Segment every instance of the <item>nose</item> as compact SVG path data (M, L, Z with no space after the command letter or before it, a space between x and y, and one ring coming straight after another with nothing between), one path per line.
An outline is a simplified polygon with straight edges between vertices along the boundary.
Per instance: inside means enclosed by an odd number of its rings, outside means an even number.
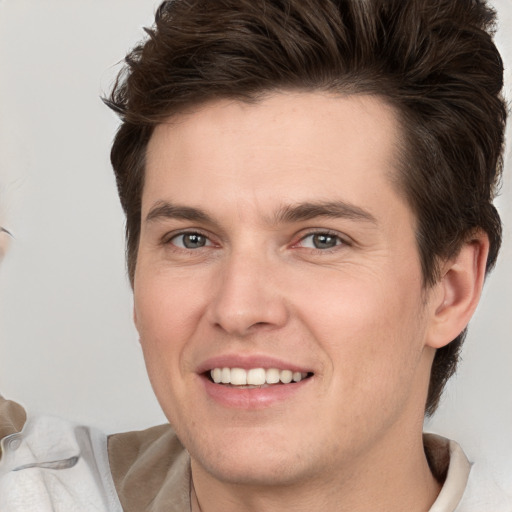
M245 337L257 331L278 329L288 322L289 313L283 288L280 283L279 265L273 264L266 257L244 254L233 254L222 263L222 269L217 276L213 299L209 305L208 317L211 324L229 334L239 337Z

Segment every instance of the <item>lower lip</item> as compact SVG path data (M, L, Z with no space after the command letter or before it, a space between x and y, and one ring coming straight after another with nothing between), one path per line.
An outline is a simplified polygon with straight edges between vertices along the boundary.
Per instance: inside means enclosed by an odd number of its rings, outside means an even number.
M240 388L214 383L205 376L199 376L203 382L207 395L217 403L225 407L241 409L262 409L290 399L306 386L313 377L308 378L296 383L271 385L272 386L261 388Z

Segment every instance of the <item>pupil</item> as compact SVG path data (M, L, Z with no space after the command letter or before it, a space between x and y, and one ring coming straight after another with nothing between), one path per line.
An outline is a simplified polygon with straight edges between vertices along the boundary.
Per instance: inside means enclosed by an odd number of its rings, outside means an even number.
M184 246L187 248L192 248L190 249L202 247L205 245L205 237L199 234L186 234L188 235L184 235L183 240Z
M336 246L336 237L326 234L316 234L318 235L314 235L313 241L316 248L320 249L331 248L335 246Z

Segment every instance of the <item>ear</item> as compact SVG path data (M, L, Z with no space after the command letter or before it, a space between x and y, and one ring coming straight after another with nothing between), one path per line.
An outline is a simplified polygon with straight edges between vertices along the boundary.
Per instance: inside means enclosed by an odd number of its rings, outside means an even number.
M445 346L457 337L462 332L469 322L479 302L484 282L487 258L489 250L489 242L488 237L483 231L477 231L470 240L464 244L457 255L444 263L442 267L441 278L432 291L431 298L432 302L432 320L429 327L426 345L436 349Z

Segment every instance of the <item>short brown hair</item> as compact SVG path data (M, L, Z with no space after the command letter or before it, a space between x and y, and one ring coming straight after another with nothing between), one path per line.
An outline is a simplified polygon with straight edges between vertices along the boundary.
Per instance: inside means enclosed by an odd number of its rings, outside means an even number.
M352 94L376 94L394 107L403 128L398 183L418 219L417 239L425 286L433 285L438 278L438 262L455 254L477 230L483 230L491 240L487 269L494 265L501 242L501 221L492 203L500 179L506 110L501 91L503 83L503 63L493 41L495 12L482 0L166 0L157 9L154 26L146 31L150 37L131 51L106 103L123 118L110 154L126 219L128 272L133 284L139 241L146 147L155 126L184 109L210 100L228 98L251 101L273 90L316 90ZM434 413L446 382L455 371L465 331L451 343L437 351L432 368L426 412Z

